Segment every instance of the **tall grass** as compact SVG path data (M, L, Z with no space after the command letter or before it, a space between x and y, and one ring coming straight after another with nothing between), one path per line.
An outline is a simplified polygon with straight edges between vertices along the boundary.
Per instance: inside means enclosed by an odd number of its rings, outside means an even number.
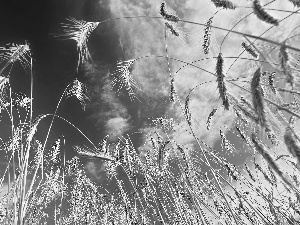
M0 224L183 224L300 224L299 164L300 156L299 120L300 116L299 79L298 60L300 49L292 43L278 42L261 37L235 31L231 28L213 26L214 15L207 21L187 21L168 11L168 5L164 1L157 12L160 16L135 16L109 19L98 22L88 22L68 17L68 23L62 23L63 33L56 36L75 41L78 52L77 72L85 61L92 61L88 48L88 37L102 24L115 20L126 19L162 20L164 25L165 55L137 56L137 58L118 62L116 71L112 72L111 86L119 93L124 89L131 100L143 100L138 98L140 88L131 73L131 69L137 61L152 57L166 59L170 81L170 104L177 104L182 111L182 117L186 123L185 129L174 118L162 117L153 120L154 131L146 134L145 151L143 155L136 149L129 134L112 138L117 142L110 141L111 133L95 144L74 124L57 114L59 106L70 97L76 97L84 110L92 96L88 87L77 79L70 82L63 92L54 113L33 117L33 69L35 65L31 57L30 43L20 44L9 44L0 48L1 57L0 98L1 111L7 114L11 124L10 138L2 140L0 152L5 156L6 167L0 178L2 193L0 203ZM234 34L240 36L242 50L250 54L251 58L235 57L235 61L225 74L224 63L227 58L220 49L218 55L190 62L169 56L166 31L169 30L175 38L183 34L175 30L178 23L187 23L204 28L203 49L205 55L210 54L212 31L217 30L224 32L223 44L227 36ZM224 110L236 116L232 126L237 132L236 137L246 144L253 160L243 166L233 163L231 159L209 145L196 134L198 118L204 116L207 126L207 132L211 132L217 112ZM77 155L66 161L65 137L61 136L50 147L47 143L54 119L71 127L89 141L89 146L73 146ZM217 86L220 104L207 115L195 112L191 104L192 92L214 82ZM183 103L180 97L180 89L176 87L176 76L184 66L196 68L214 77L212 81L202 82L191 88ZM10 83L10 76L14 63L20 63L30 75L31 83L31 96L13 92ZM86 174L82 162L83 157L103 160L106 179L112 189L107 191L103 185L93 182ZM255 61L255 71L250 79L244 82L244 77L230 78L230 69L237 60ZM258 0L253 0L252 10L262 24L267 23L280 27L280 21L272 17ZM193 136L196 144L192 147L183 145L179 140L170 138L178 128ZM36 135L40 121L50 116L52 119L45 140L37 140ZM232 155L236 150L229 137L220 128L220 139L223 150ZM220 9L240 10L241 7L226 0L211 0L211 4ZM209 71L195 64L210 59L216 66ZM271 62L269 56L263 50L271 47L278 52L276 59ZM178 61L184 64L178 71L173 73L170 62ZM232 88L237 88L245 97L237 98ZM288 15L293 16L299 11L295 10ZM296 0L291 1L296 6L300 6ZM266 61L272 71L266 69ZM260 45L254 42L261 41ZM257 157L257 153L263 157Z

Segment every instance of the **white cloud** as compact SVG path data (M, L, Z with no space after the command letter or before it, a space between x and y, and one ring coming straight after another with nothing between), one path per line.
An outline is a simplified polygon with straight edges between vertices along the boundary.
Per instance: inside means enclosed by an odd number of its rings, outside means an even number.
M122 117L117 117L109 119L106 123L106 129L107 133L112 133L118 136L122 136L124 132L128 130L129 129L129 125L127 119L126 119Z
M234 119L232 110L225 111L219 99L215 76L190 66L185 66L175 77L175 86L183 105L186 96L191 88L204 81L213 81L199 87L191 94L190 103L191 112L195 121L193 126L197 137L211 145L219 136L219 130L225 127L231 127ZM126 48L128 49L125 59L138 58L145 55L159 55L165 56L165 50L163 22L156 19L140 18L138 19L123 19L117 25L120 37L127 43ZM217 61L214 57L218 56L220 44L227 32L212 28L212 44L210 54L205 56L201 47L204 29L200 26L178 23L181 27L187 31L191 37L198 37L199 43L190 49L185 46L176 38L168 38L168 56L190 62L203 58L207 58L194 64L214 74ZM151 57L137 60L133 66L132 74L144 92L144 105L148 105L147 96L153 96L164 99L168 98L170 89L167 62L165 58L158 58ZM213 19L213 26L231 29L238 23L234 30L257 36L262 35L271 25L260 21L255 15L251 15L239 23L239 20L252 12L252 8L239 8L235 10L220 10ZM222 47L222 53L224 57L224 72L230 69L226 76L228 78L247 77L243 80L249 81L255 69L253 62L241 59L236 61L233 67L229 68L235 60L226 57L236 57L242 52L241 43L245 39L239 35L231 33L226 37ZM217 10L209 0L203 1L195 0L179 1L167 1L167 7L178 13L179 17L193 22L205 23ZM111 0L111 12L114 17L146 15L151 16L158 16L161 1L149 1ZM175 105L169 104L165 113L176 120L179 124L176 132L172 133L170 138L182 144L188 145L195 143L194 137L184 130L188 129L181 107L177 102ZM298 24L298 15L294 15L284 21L280 22L279 26L269 30L262 37L279 42L285 39ZM287 1L276 1L265 7L269 9L294 10L293 5ZM211 111L215 106L219 108L212 121L212 129L208 132L206 128L206 120ZM239 98L242 94L249 97L249 94L228 83L227 90ZM170 60L172 75L184 64L174 60ZM281 19L290 14L271 10L265 10L276 18ZM240 6L251 6L253 1L240 1L236 0L235 3ZM145 134L144 151L151 148ZM286 147L282 145L275 148L274 152L278 152ZM145 133L154 130L148 127L141 130ZM240 57L251 58L247 53L243 53ZM284 127L279 131L280 140ZM259 1L263 5L270 1ZM269 187L264 181L261 186ZM268 43L263 43L268 46L273 46ZM243 87L249 87L244 82ZM279 163L282 168L287 167ZM261 182L265 179L260 177ZM288 173L292 172L287 168ZM277 54L278 50L273 53Z
M220 127L229 126L233 120L232 111L228 112L224 111L220 102L217 88L214 76L196 68L189 66L184 67L175 76L175 72L185 64L174 60L170 60L171 72L175 77L175 87L180 97L183 105L186 94L196 85L205 81L212 81L211 83L202 85L191 94L191 105L192 115L199 127L193 127L199 137L210 144L218 135ZM124 45L128 50L125 59L138 58L145 55L154 55L165 56L164 29L164 24L162 20L147 18L140 18L138 19L123 19L117 22L117 26L120 37L128 45ZM155 107L154 103L147 103L148 96L157 99L169 99L170 81L166 58L153 56L137 60L133 65L132 75L143 91L142 96L143 100L142 107L151 105ZM172 37L168 34L167 43L169 57L177 58L184 61L191 62L198 59L209 57L210 58L194 64L200 67L211 72L215 70L216 59L211 57L218 55L218 46L212 46L211 54L206 57L203 53L202 46L202 41L192 48L188 48L177 38ZM214 14L215 8L210 1L191 1L185 1L167 2L168 9L177 12L184 20L196 21L204 23ZM111 10L113 17L132 16L148 15L149 16L159 16L160 1L143 1L143 2L111 0ZM213 26L226 27L231 27L246 13L240 10L231 11L229 10L221 10L215 17L213 21ZM240 44L235 45L240 41L240 37L236 35L229 35L224 44L222 50L223 56L236 56L240 51ZM178 103L174 105L169 104L165 113L173 116L182 126L186 127L183 114ZM187 32L191 37L197 36L199 40L203 39L203 27L187 24L179 23L179 27ZM210 112L214 107L219 107L217 115L214 119L214 125L212 131L207 136L207 130L203 128ZM213 29L213 37L220 43L226 32ZM242 62L238 62L239 68L234 67L229 76L234 77L239 76L244 67L241 67ZM185 143L194 141L192 137L188 138L189 134L182 135L185 131L178 131ZM225 71L233 60L225 59ZM234 42L236 49L232 48ZM234 93L238 92L229 90Z
M92 101L89 106L92 110L91 118L95 120L97 129L102 130L104 125L106 129L104 133L107 134L114 134L118 136L122 136L123 132L127 131L130 127L129 121L130 117L125 106L118 99L115 92L111 90L112 86L108 77L109 75L106 69L98 71L93 71L88 64L85 67L87 75L90 79L90 87L92 91ZM99 73L103 75L100 78ZM102 139L103 137L99 138Z

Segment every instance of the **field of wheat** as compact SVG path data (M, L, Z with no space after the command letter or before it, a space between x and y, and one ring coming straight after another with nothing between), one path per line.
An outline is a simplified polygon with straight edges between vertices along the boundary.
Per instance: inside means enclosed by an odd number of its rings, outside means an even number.
M120 8L112 7L112 15L120 15L101 21L91 22L71 17L60 23L61 32L49 34L59 42L73 42L77 52L77 61L74 65L75 79L71 80L62 93L55 111L35 116L33 105L35 99L33 86L35 62L34 53L29 42L25 40L21 43L8 43L0 48L1 69L0 74L0 95L1 113L10 123L9 137L0 137L1 166L5 164L5 169L0 171L0 224L28 225L33 224L163 224L240 225L244 224L295 225L300 223L300 72L299 67L300 41L300 0L251 0L247 1L203 0L205 6L197 15L194 11L201 10L201 3L193 6L190 0L189 15L180 6L184 1L170 1L151 3L145 1L129 3L126 9L121 7L121 1L113 0ZM139 111L136 121L141 121L149 111L153 112L159 108L157 101L165 103L164 115L155 113L134 132L126 132L122 120L110 121L116 124L114 130L107 131L103 139L94 144L75 122L59 115L59 108L70 99L77 99L83 111L90 107L96 92L87 83L75 75L84 70L88 79L95 79L98 64L93 59L90 37L109 24L123 31L120 40L124 60L117 61L101 81L106 82L102 93L108 104L112 97L141 108L145 104L148 108ZM69 157L66 146L66 139L63 134L53 143L48 142L53 123L63 124L82 136L89 144L73 145L75 156ZM21 65L25 74L30 76L30 96L13 90L10 80L15 64ZM101 175L98 180L91 176L87 165L96 165L95 161L101 164ZM37 137L41 121L49 118L51 122L43 139ZM134 143L134 133L140 133L142 143ZM144 7L148 10L139 15L138 6ZM127 34L130 44L121 41Z

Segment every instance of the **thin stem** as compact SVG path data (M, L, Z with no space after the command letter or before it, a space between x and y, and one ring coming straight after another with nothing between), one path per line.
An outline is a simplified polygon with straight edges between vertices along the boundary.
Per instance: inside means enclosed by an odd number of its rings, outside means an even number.
M276 11L281 12L294 13L299 14L299 12L298 12L287 10L274 9L270 8L264 8L264 10ZM239 6L236 8L246 8L253 9L253 7L243 6ZM266 5L270 4L271 3L275 1L273 1L267 4Z
M284 44L275 41L269 40L271 39L262 38L262 37L249 34L246 34L241 32L235 31L220 27L214 26L210 26L213 28L220 30L226 31L230 31L232 33L243 36L248 36L246 37L252 38L263 41L273 44L281 46ZM196 22L189 21L183 20L180 19L179 21L191 24L205 26L205 24ZM300 52L300 49L292 46L286 45L285 46L286 48ZM300 10L299 8L298 12Z
M57 114L58 108L61 102L63 97L64 97L66 91L71 84L68 84L68 85L64 90L63 94L61 96L57 105L51 121L49 128L47 132L47 133L43 146L43 150L41 151L44 151L50 132L51 129L54 121L55 115ZM42 180L43 178L43 173L44 175L43 170L43 157L42 160Z
M238 21L230 30L225 36L222 41L221 44L220 51L221 53L221 49L226 38L230 33L230 31L231 33L233 29L241 22L245 19L252 14L254 13L252 12L250 13ZM264 5L265 6L270 4L275 1L277 0L274 0ZM254 7L248 7L252 9Z
M238 221L235 216L234 213L231 208L228 201L217 178L215 174L214 170L210 164L210 163L207 157L206 156L204 151L200 144L198 139L193 130L190 123L187 120L187 123L190 129L191 133L195 139L204 157L206 163L213 175L214 179L215 180L218 187L221 193L222 197L223 197L230 212L234 220L236 225L240 224L238 222ZM178 96L176 94L177 98L177 99L184 114L185 114L185 111L182 105Z
M267 39L260 37L263 35L276 26L274 25L272 26L262 33L259 37L255 38L256 39L255 40L251 42L252 41L249 41L249 39L245 38L250 42L248 43L252 44L258 40L260 40L268 42L274 44L278 46L278 45L281 46L286 46L286 48L288 48L296 51L300 51L300 49L295 48L290 46L288 47L285 45L283 44L285 43L280 43ZM232 67L234 65L237 60L235 60L230 66L226 73L227 74ZM279 22L281 22L286 19L293 15L293 13L289 15L280 20ZM255 37L250 37L253 35L246 35L246 34L242 36L247 37L253 38ZM240 56L245 50L244 50L238 55ZM298 11L294 11L297 12L300 10L300 9L296 10ZM234 31L230 31L234 33L236 32Z

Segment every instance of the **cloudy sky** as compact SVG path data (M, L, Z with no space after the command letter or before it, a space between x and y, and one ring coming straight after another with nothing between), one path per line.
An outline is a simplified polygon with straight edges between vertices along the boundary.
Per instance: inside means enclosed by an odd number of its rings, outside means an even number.
M242 142L228 130L232 129L235 117L232 109L228 111L224 110L218 95L216 77L206 71L215 73L216 57L220 51L220 45L227 32L212 28L212 42L209 55L204 55L202 47L204 31L203 27L179 22L177 28L181 37L175 37L168 31L165 39L164 23L161 19L151 18L118 19L100 24L90 37L88 45L94 64L87 62L76 72L77 59L76 44L73 40L62 40L53 36L62 32L61 24L69 17L92 22L98 22L111 18L117 18L129 16L159 16L160 0L50 0L46 1L30 0L25 1L3 0L0 6L0 46L10 43L23 43L26 39L30 44L33 58L34 94L33 115L53 113L65 87L76 78L90 86L92 95L92 99L84 112L75 98L64 101L59 108L58 114L70 121L78 127L96 144L108 134L122 135L129 134L141 156L147 147L147 134L154 131L152 119L165 116L174 118L177 123L175 132L169 135L178 142L192 148L197 148L194 138L186 131L187 127L180 104L170 103L170 81L166 51L167 44L171 72L175 79L175 88L182 105L190 89L203 82L207 82L194 90L189 97L195 133L203 141L216 149L220 150L220 128L235 146L236 152L227 156L238 164L244 164L249 153L245 153ZM249 14L252 10L246 7L251 5L251 1L232 1L242 7L235 10L221 10L217 13L216 7L208 0L176 0L167 2L168 11L175 12L181 19L204 23L215 14L213 20L213 26L230 29L242 18ZM247 82L255 70L255 62L248 60L237 60L227 72L234 59L227 57L236 57L242 52L241 43L245 39L235 34L229 34L223 42L221 50L224 57L224 70L227 78L235 78L243 76ZM131 101L124 87L118 96L115 88L111 91L112 72L117 69L116 62L129 60L140 58L132 64L131 74L141 90L134 90L140 101ZM66 137L67 149L67 158L74 155L72 145L89 144L75 129L55 121L49 140L50 145L62 134ZM286 38L299 21L299 15L283 20L278 28L269 30L263 37L280 42ZM235 30L253 35L260 35L270 27L268 23L263 23L251 14L236 26ZM15 65L11 76L13 89L30 95L30 76L23 72L19 65ZM101 179L103 166L101 162L85 161L86 169L94 179ZM288 0L272 2L268 7L286 10L294 10L293 6ZM47 119L39 124L37 138L44 139L51 120ZM236 97L243 95L249 98L249 94L229 84L227 90ZM219 108L212 120L212 129L208 132L206 128L206 120L213 108ZM281 19L289 14L285 12L269 11L274 17ZM204 70L183 64L175 58L188 62L204 59L194 64ZM0 132L5 136L10 129L7 123ZM243 53L241 57L251 58L247 54ZM111 136L110 141L117 140ZM261 1L263 5L269 1Z

